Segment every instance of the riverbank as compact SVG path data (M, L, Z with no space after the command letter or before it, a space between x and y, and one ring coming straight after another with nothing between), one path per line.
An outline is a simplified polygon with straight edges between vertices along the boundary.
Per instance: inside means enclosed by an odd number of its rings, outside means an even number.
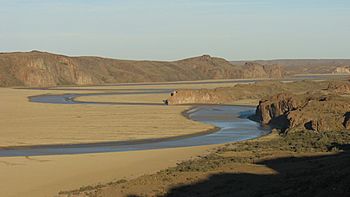
M234 195L241 196L328 196L332 195L347 196L350 192L348 186L350 179L350 167L346 164L350 163L350 132L333 132L321 134L306 132L290 134L286 137L282 137L275 133L262 138L221 146L211 149L210 153L197 158L179 163L176 167L172 167L154 174L142 176L131 180L123 180L81 188L76 190L60 192L60 196L99 196L103 197L122 196L164 196L168 197L175 196L230 196Z
M42 156L28 157L0 157L0 172L1 176L0 189L0 196L13 197L42 197L55 196L59 191L66 190L71 190L86 185L94 185L98 183L105 183L122 179L128 180L134 178L147 174L155 173L161 169L165 169L185 160L190 159L198 155L208 154L207 152L212 146L204 146L199 147L193 147L170 149L109 153L71 155Z

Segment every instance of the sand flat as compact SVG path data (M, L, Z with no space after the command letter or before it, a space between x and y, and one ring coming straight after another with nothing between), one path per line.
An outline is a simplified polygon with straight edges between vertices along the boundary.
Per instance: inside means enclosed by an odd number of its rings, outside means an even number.
M59 191L66 190L72 190L87 185L95 185L99 183L105 183L122 179L131 179L142 175L156 172L167 167L174 166L179 162L198 155L206 154L208 149L214 146L202 146L200 147L193 147L157 150L139 151L112 153L89 154L73 155L45 156L27 157L4 157L0 158L0 172L2 180L0 183L0 196L19 197L27 196L40 197L55 196Z
M28 102L27 96L46 94L52 94L73 93L71 91L43 90L31 90L0 88L1 101L0 106L1 111L0 116L0 147L29 145L48 144L85 143L91 142L114 141L169 137L190 134L207 130L213 128L211 125L207 125L189 120L181 115L181 112L189 108L191 106L125 106L103 105L73 105L51 104L34 103ZM158 95L148 95L134 100L142 102L142 99L157 101L164 98ZM121 97L115 100L128 102L129 98ZM79 93L79 91L73 91L75 93Z

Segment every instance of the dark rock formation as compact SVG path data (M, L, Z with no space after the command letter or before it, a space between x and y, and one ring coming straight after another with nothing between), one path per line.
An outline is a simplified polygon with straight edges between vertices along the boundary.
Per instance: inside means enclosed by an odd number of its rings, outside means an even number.
M295 131L306 129L320 132L325 131L339 131L350 128L349 124L349 113L347 113L350 109L350 102L348 98L337 96L309 95L278 94L269 98L269 99L260 101L256 111L256 118L262 122L260 123L271 125L282 130Z
M343 124L346 129L350 130L350 112L346 112L344 116L344 123Z
M269 124L276 119L285 119L286 121L286 116L288 112L292 111L300 107L303 103L299 100L295 98L291 95L289 94L283 93L271 97L271 99L267 100L262 100L260 101L256 111L256 114L263 124Z

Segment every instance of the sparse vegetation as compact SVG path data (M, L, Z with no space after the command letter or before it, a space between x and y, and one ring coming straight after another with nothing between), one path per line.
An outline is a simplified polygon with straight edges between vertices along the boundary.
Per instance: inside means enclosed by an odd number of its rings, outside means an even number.
M306 186L307 183L318 187L323 184L331 184L322 190L326 195L335 192L346 193L346 180L349 179L348 175L349 168L344 167L348 157L338 156L347 151L347 145L350 144L350 132L345 131L339 132L328 132L320 133L308 131L293 133L282 136L276 131L271 135L261 139L223 145L217 148L207 155L195 159L182 162L175 167L169 168L152 175L146 175L127 182L106 184L88 195L81 193L77 196L103 196L107 194L102 192L109 188L113 188L107 196L113 196L113 191L122 196L130 196L130 192L134 196L180 196L187 195L194 196L229 196L228 193L233 194L240 194L243 196L249 196L253 195L264 196L268 193L277 196L283 195L290 196L304 194L309 194L313 192L311 188ZM259 174L261 166L259 165L276 161L276 166L282 166L281 169L287 168L278 175L265 175L266 181L261 182L265 177ZM242 167L249 169L258 174L255 175L237 174ZM232 181L236 181L240 182L241 186L232 183ZM73 194L74 190L65 194ZM207 176L216 178L206 179ZM340 180L340 176L343 176L344 180ZM248 178L251 176L256 176L256 178ZM216 187L222 188L222 191L217 189ZM337 171L337 167L342 168ZM233 170L235 174L230 174ZM312 178L317 177L315 181ZM214 181L210 179L218 179Z
M230 144L220 147L214 152L206 156L201 157L197 159L183 162L178 164L176 167L168 169L168 171L177 171L181 172L190 171L200 171L204 172L209 171L230 163L254 163L269 155L273 155L274 152L279 151L302 153L332 152L338 152L342 150L340 145L350 144L350 132L345 131L341 132L327 132L319 133L308 131L304 131L302 132L292 133L285 136L280 136L267 141L255 140ZM241 155L243 154L236 155L233 153L241 153L244 152L248 154ZM228 152L233 156L226 156Z

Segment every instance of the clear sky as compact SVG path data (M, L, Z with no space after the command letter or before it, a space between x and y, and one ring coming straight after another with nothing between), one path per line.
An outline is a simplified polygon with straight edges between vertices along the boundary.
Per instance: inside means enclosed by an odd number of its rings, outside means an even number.
M34 49L69 55L92 55L124 59L148 59L171 60L204 54L223 57L230 60L253 59L300 58L350 58L350 0L113 0L0 0L0 51L29 51Z

